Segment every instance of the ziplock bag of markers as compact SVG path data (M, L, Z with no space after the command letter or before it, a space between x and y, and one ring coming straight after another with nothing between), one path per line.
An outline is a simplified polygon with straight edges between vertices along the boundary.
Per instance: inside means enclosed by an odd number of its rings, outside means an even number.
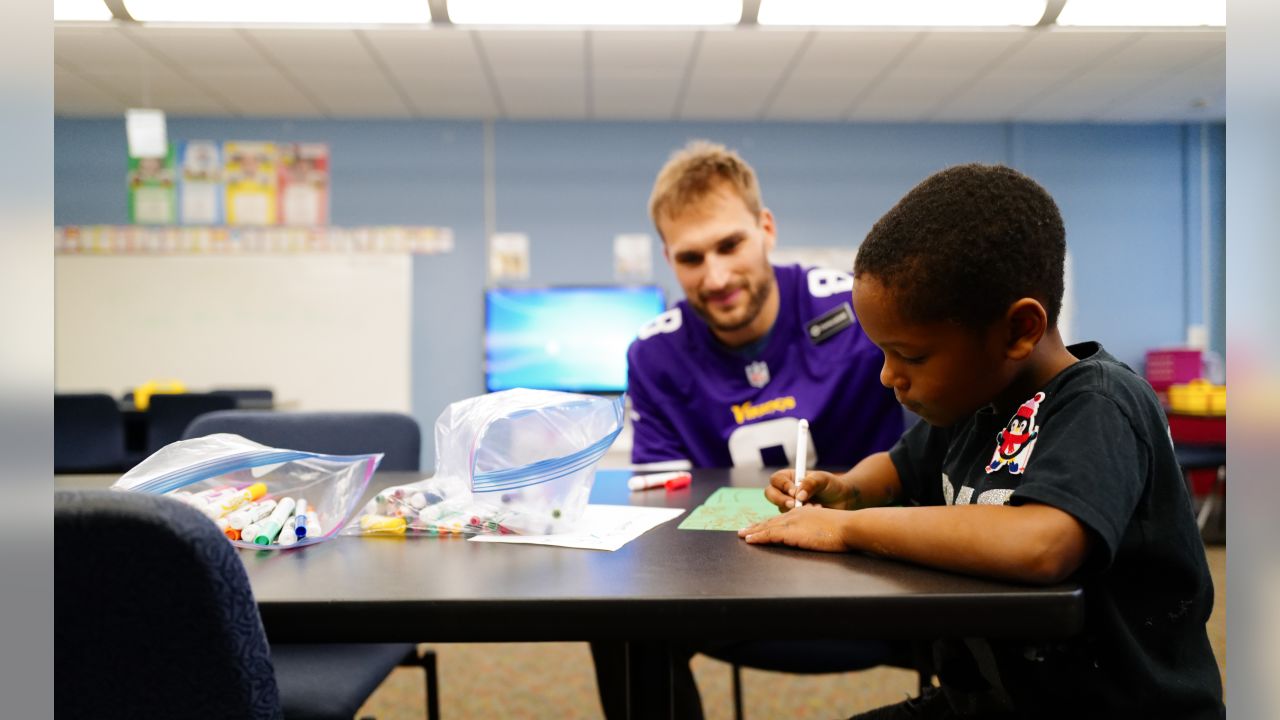
M594 480L596 465L622 429L622 400L552 391L513 389L471 398L450 405L437 419L434 432L438 456L434 477L416 483L386 489L371 500L343 534L383 534L433 536L492 534L550 534L571 530L584 512Z
M233 543L241 548L280 549L310 545L335 536L350 517L383 455L379 454L340 456L266 447L238 435L222 433L176 442L164 447L124 475L113 485L113 489L163 494L195 507L213 519Z

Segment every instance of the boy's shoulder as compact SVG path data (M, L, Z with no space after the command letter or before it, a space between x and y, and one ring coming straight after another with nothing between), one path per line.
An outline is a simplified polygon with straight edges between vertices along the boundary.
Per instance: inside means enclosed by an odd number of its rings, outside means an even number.
M1079 361L1062 372L1062 376L1051 385L1055 384L1060 403L1072 396L1095 393L1109 399L1134 423L1144 420L1161 420L1164 416L1164 412L1150 384L1130 367L1107 352L1099 342L1081 342L1067 348Z

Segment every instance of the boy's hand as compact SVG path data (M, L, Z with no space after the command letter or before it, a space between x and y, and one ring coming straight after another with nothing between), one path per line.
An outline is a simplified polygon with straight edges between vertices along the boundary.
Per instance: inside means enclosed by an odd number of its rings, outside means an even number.
M812 506L804 506L739 530L737 534L751 544L781 544L805 549L830 552L842 552L849 549L843 537L843 525L850 517L850 512ZM809 473L807 477L812 478L815 473Z
M765 497L784 512L795 508L796 494L800 503L814 503L828 507L842 507L844 490L836 475L823 471L808 471L802 480L798 490L794 483L794 469L785 469L775 472L770 479L770 485L765 488Z

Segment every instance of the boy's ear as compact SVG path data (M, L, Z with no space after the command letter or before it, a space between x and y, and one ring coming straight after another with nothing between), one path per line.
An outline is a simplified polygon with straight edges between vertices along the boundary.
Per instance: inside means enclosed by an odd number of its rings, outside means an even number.
M1047 313L1041 303L1033 298L1021 298L1010 305L1006 312L1005 323L1007 329L1006 356L1012 360L1019 361L1028 358L1048 329Z

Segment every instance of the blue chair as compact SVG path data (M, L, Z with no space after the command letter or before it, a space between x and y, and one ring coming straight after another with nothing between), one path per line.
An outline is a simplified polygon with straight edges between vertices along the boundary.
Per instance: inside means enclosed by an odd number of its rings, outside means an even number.
M378 469L382 471L418 471L420 467L421 431L415 419L405 414L389 412L278 412L243 410L229 410L210 413L193 420L182 435L185 439L217 433L234 433L268 446L313 452L348 455L380 452L385 455Z
M416 420L405 414L389 412L279 412L244 410L230 410L210 413L196 418L186 429L182 438L187 439L218 433L233 433L268 446L303 451L342 455L384 453L384 457L377 469L383 471L417 472L420 468L421 432ZM428 650L419 658L411 658L405 663L424 668L429 719L439 718L436 661L435 653Z
M269 645L243 565L234 549L214 524L196 510L166 497L119 491L67 491L55 493L55 711L62 718L208 717L276 720L280 717L350 719L391 671L417 650L412 644Z
M156 394L151 396L146 414L147 422L147 455L151 454L163 447L182 438L184 429L196 418L207 413L235 408L236 400L232 396L203 393L183 393L179 394Z
M54 394L54 473L120 472L125 466L125 444L123 418L116 400L105 394Z

